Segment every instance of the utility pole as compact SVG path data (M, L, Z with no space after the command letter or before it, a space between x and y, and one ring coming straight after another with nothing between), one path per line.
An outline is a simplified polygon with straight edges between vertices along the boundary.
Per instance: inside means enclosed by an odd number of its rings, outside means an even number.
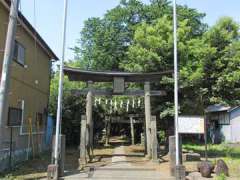
M185 168L180 162L180 156L182 156L182 154L180 154L179 137L178 117L178 52L177 43L178 39L177 34L177 15L176 4L176 0L173 0L173 20L174 28L173 26L174 32L173 34L174 38L174 100L175 118L175 137L176 159L175 176L177 180L180 180L185 179Z
M177 23L176 6L176 0L174 0L173 5L173 10L174 28L174 100L175 118L175 141L176 151L176 164L177 166L180 165L179 156L179 141L178 124L178 62L177 57L178 53L177 48Z
M60 138L61 129L62 113L62 101L63 83L63 79L64 77L63 70L65 55L66 34L67 15L67 12L68 0L64 0L64 11L63 22L62 47L62 57L60 63L59 78L58 97L57 117L56 128L55 142L54 153L54 162L56 166L58 166L59 156L59 151L61 139Z
M7 32L3 61L2 68L0 87L0 128L2 128L4 124L3 124L7 114L8 104L8 96L10 81L11 64L13 57L13 53L15 41L16 29L17 25L18 9L20 0L12 0L11 2L11 6L10 10L8 27Z

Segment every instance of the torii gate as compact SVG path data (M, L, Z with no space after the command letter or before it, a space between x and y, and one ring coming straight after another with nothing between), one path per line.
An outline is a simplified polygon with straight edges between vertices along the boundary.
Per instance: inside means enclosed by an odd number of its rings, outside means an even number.
M155 91L150 91L150 82L159 82L162 76L172 74L172 71L168 71L152 73L139 73L119 72L89 71L78 69L79 68L64 67L63 70L65 75L67 75L70 81L79 81L86 82L88 86L88 89L77 90L73 90L73 93L77 95L87 95L86 100L86 116L82 116L81 124L80 151L80 167L84 167L86 163L86 146L92 150L93 146L93 125L92 112L93 100L94 96L111 96L115 95L134 96L144 96L145 112L145 119L146 141L146 148L147 156L152 159L156 160L157 155L157 151L155 148L157 143L156 134L156 118L151 118L151 109L150 96L165 96L166 92L161 90ZM113 90L106 89L96 90L92 86L94 82L113 82ZM125 82L144 83L144 90L125 90Z

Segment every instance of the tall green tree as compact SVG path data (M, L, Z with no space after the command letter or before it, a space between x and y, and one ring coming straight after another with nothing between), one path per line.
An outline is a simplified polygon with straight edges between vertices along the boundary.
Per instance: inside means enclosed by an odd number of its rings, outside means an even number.
M240 32L239 24L235 22L232 18L227 17L223 17L212 27L204 34L203 38L205 43L209 44L209 46L215 50L214 56L209 59L205 59L204 64L204 69L205 77L202 86L203 86L209 89L208 95L211 103L219 103L233 105L239 105L240 101L240 95L239 90L240 84L239 79L240 81L240 37L239 30Z
M173 40L172 7L170 1L166 0L151 0L150 4L145 4L138 0L121 0L118 6L110 10L101 18L90 18L85 21L81 36L73 50L75 54L75 58L71 61L69 65L91 70L110 70L138 72L153 72L173 69ZM211 104L220 103L231 105L239 105L240 101L240 80L240 57L239 24L227 17L222 18L213 26L209 28L202 20L205 14L186 6L178 6L178 47L179 69L180 73L179 80L180 112L186 114L202 114L204 108ZM173 80L171 76L162 77L160 84L152 84L152 89L162 89L166 90L168 94L166 97L154 98L152 102L153 114L160 114L160 118L163 120L173 119ZM76 101L71 94L64 94L65 98L69 99L69 104L72 100ZM76 88L76 84L69 84L68 89ZM109 87L109 84L100 84L99 86ZM72 107L68 110L66 104L66 113L75 107ZM53 110L57 104L52 104ZM69 117L74 118L73 113ZM56 98L54 94L52 99Z
M145 22L148 24L155 23L160 18L166 15L171 19L172 13L172 8L169 0L154 0L149 4L145 4L138 0L121 0L120 4L106 13L103 18L91 18L85 21L83 29L81 33L81 38L79 39L77 44L73 49L75 53L75 60L81 61L81 67L86 69L103 70L122 70L120 64L120 63L128 58L127 52L130 45L132 45L136 30L141 23ZM204 13L198 13L195 9L191 9L185 6L179 6L178 8L180 20L188 19L187 24L192 27L191 32L192 36L198 36L202 34L206 28L206 25L200 21L204 17Z

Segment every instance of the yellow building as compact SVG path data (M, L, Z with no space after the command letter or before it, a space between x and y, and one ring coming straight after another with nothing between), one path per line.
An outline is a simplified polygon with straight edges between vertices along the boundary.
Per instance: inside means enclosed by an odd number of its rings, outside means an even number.
M11 74L10 83L8 115L4 120L4 127L2 130L2 137L0 137L0 170L5 167L9 157L10 144L12 144L12 156L14 161L27 159L27 155L33 152L36 154L44 149L45 136L47 119L49 94L50 90L50 85L51 67L52 61L58 59L51 49L49 47L23 15L19 12L14 52L14 56L11 67ZM6 35L9 18L9 2L5 0L0 0L0 70L1 70L3 60Z

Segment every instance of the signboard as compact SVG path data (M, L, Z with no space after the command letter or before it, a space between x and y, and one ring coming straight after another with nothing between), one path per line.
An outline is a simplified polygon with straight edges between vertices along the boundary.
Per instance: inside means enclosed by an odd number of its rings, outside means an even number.
M22 114L22 109L17 108L9 107L8 116L8 126L12 127L17 126L21 126Z
M204 118L199 116L179 116L178 121L178 129L179 133L190 134L204 134Z
M119 77L114 77L114 81L113 85L114 83L113 91L114 93L119 94L124 93L125 88L124 79L125 78Z

